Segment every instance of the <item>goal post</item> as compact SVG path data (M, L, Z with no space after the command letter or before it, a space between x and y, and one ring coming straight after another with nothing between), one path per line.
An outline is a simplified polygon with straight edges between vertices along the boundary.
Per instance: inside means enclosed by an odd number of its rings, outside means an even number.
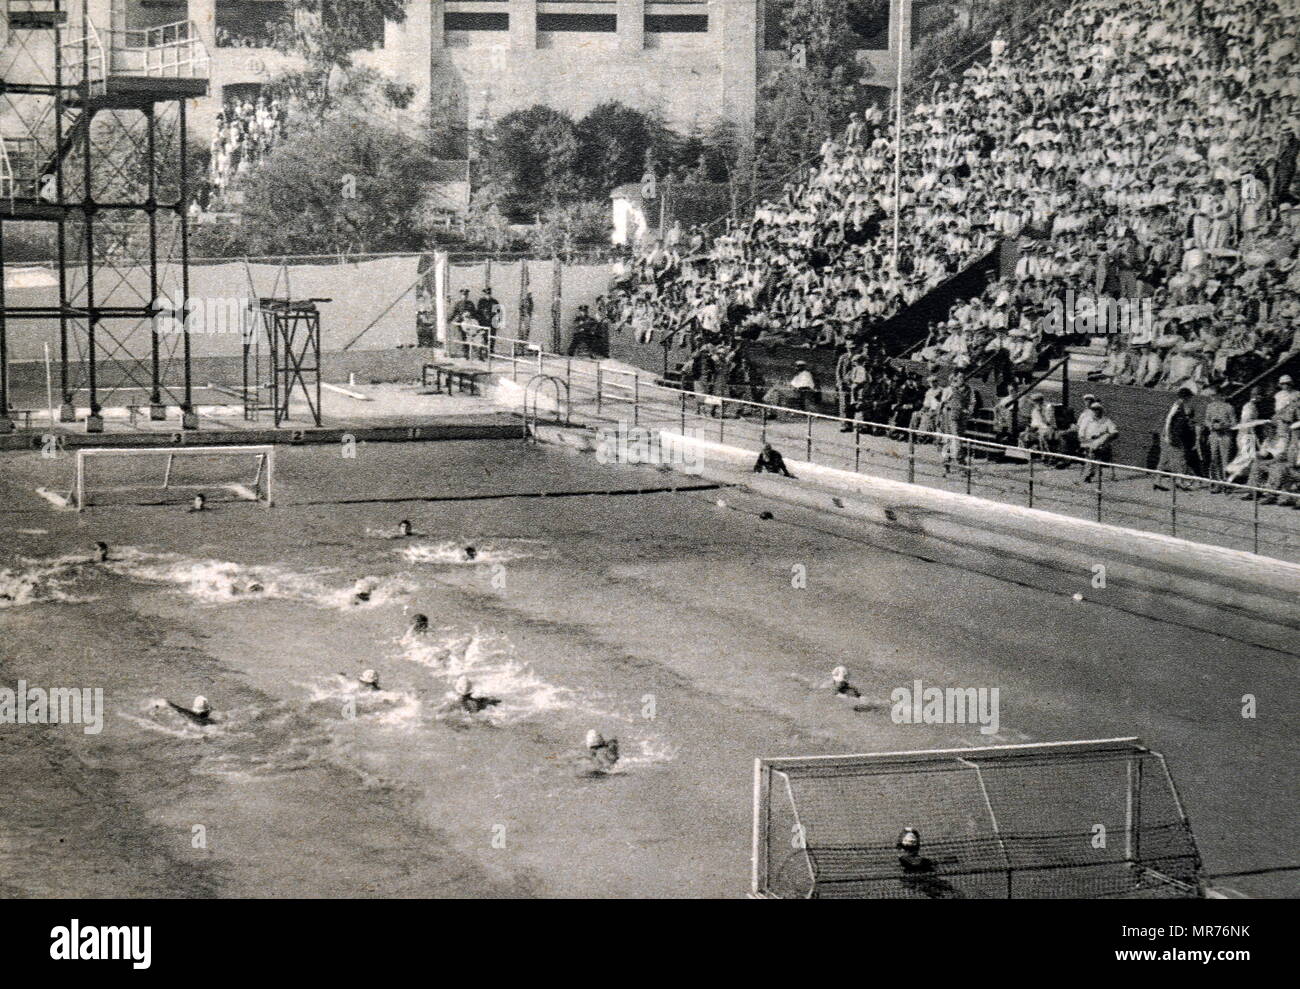
M1203 896L1200 856L1176 786L1163 756L1133 737L1099 740L833 756L757 759L755 765L751 895L762 898L1175 898ZM909 856L898 848L899 837L908 827L919 833L920 851Z
M274 445L229 445L221 446L90 448L76 450L75 475L68 502L79 511L93 504L172 504L202 493L207 499L259 502L268 507L273 504L276 453Z

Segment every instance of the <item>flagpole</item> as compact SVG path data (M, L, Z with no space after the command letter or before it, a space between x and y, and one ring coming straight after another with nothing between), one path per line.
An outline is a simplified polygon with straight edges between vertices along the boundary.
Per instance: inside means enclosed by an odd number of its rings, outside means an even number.
M907 0L895 0L894 9L898 30L898 34L895 45L896 50L895 125L894 209L893 254L893 270L897 276L899 269L900 221L901 213L901 164L903 73L903 18L902 3Z

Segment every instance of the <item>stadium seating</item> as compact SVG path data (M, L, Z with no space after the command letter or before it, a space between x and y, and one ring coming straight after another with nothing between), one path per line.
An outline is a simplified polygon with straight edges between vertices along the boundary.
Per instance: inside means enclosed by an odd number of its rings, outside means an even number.
M625 287L623 321L644 337L667 333L689 345L730 334L814 345L871 335L876 327L1008 238L1018 246L1015 270L933 327L921 358L961 369L1001 349L1035 361L1045 348L1096 337L1093 379L1163 388L1246 383L1300 348L1300 214L1293 185L1300 127L1300 80L1294 74L1293 10L1281 0L1179 0L1158 8L1131 0L1080 0L1020 44L967 69L961 81L936 85L904 120L899 271L893 270L893 131L883 112L871 108L825 146L812 176L709 241L697 233L660 245L633 264ZM1096 317L1098 298L1131 302L1135 317L1120 324ZM1067 290L1082 303L1064 306Z

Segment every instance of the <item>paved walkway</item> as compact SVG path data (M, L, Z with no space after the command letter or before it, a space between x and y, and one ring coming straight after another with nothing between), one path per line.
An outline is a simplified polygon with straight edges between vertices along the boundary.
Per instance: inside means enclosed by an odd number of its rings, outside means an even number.
M1123 465L1105 469L1100 480L1084 484L1079 464L1057 469L1038 457L1032 465L1020 460L998 461L977 454L968 465L953 465L945 472L939 445L919 442L910 449L907 440L842 430L840 422L793 412L763 423L759 410L729 404L725 417L719 407L654 385L655 375L626 365L602 363L599 401L594 362L551 358L543 363L544 372L569 382L573 421L597 428L637 426L678 431L710 441L757 449L765 439L792 461L806 461L1072 516L1300 562L1300 510L1242 500L1236 496L1199 489L1155 490L1152 475ZM522 383L538 372L536 360L515 366L515 379ZM510 376L511 364L494 358L493 370Z

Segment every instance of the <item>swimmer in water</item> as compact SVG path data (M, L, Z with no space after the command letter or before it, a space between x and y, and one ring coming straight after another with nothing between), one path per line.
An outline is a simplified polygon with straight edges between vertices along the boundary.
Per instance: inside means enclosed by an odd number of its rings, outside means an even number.
M95 543L93 561L101 563L108 562L110 558L108 543L101 541Z
M206 510L206 499L204 495L200 493L195 495L189 510L192 513L202 512Z
M478 554L476 548L472 545L464 548L463 553L465 561L471 561L475 560Z
M367 669L360 674L359 683L364 687L372 691L380 691L379 678L377 672L372 669Z
M231 582L230 589L232 596L238 596L242 594L259 594L264 591L264 587L262 583L255 579L251 578L237 578Z
M377 582L371 578L364 578L355 583L352 604L360 604L369 602L373 593L377 586Z
M429 615L416 615L411 621L411 626L407 631L407 635L429 635Z
M921 854L921 840L919 832L915 827L909 825L903 829L896 843L903 887L912 893L932 899L962 899L962 893L939 875L935 861ZM956 859L944 859L940 862L952 862Z
M413 534L413 530L412 523L408 520L403 519L398 526L398 538L410 538Z
M907 826L902 831L896 843L896 847L900 854L898 858L900 866L905 873L921 873L933 871L933 863L928 859L921 855L921 843L919 831L911 826Z
M862 696L859 690L849 683L847 676L847 668L841 665L833 669L831 673L831 687L837 696L856 699Z
M466 676L461 676L456 682L452 693L448 694L447 700L441 708L445 711L462 711L469 714L477 714L489 707L494 706L500 703L500 699L484 696L475 695L473 682Z
M171 708L198 724L211 724L211 706L207 699L201 695L196 697L189 708L171 701L167 702Z
M596 774L603 774L613 769L619 758L618 739L606 740L596 729L588 730L585 741L586 747L586 759L589 771Z

